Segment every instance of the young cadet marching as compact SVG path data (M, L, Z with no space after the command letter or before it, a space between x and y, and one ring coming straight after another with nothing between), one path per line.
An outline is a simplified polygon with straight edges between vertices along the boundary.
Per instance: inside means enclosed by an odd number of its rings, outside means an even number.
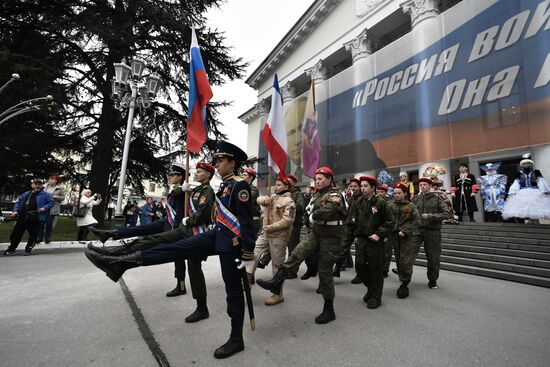
M243 267L249 264L253 255L255 239L252 217L250 210L250 187L248 183L236 175L241 163L247 159L246 153L234 145L227 142L221 141L215 154L216 168L223 180L216 195L216 219L215 228L189 238L168 244L161 244L144 251L138 251L129 255L119 255L115 256L103 255L88 249L85 254L93 264L105 272L110 279L116 282L123 275L126 270L141 266L148 266L183 260L195 257L201 257L215 255L219 256L222 274L225 285L227 305L227 312L231 320L231 333L228 341L214 352L214 358L225 358L245 349L242 334L245 308L242 277L244 272Z
M215 194L210 182L215 172L214 166L205 162L198 162L196 168L194 180L201 184L191 190L188 206L189 216L183 218L180 225L172 230L139 238L122 246L106 247L99 247L89 244L88 248L102 254L108 255L127 254L146 250L162 243L171 243L205 232L212 224L213 220L212 216L213 212ZM207 293L204 275L200 264L207 257L194 257L187 260L189 277L193 297L197 303L197 309L184 320L189 323L196 322L209 317L209 312L207 306ZM185 260L175 262L175 275L178 280L178 284L174 290L167 293L168 297L185 293L185 285L179 285L185 282Z
M394 250L398 273L401 284L397 291L397 298L405 298L409 296L408 284L410 283L412 275L415 256L413 242L413 233L419 229L420 223L420 216L415 205L406 199L408 186L402 183L397 183L393 185L393 201L389 202L388 207L390 213L394 220L394 229L388 236L388 243Z
M389 269L392 256L392 246L388 242L387 236L384 240L385 244L385 250L384 261L383 272L384 278L388 278ZM392 200L388 196L388 187L385 183L376 187L376 195L379 197L389 202Z
M179 163L172 163L169 175L169 183L173 185L171 192L167 195L167 216L161 220L138 226L120 228L111 230L103 230L90 227L91 232L98 237L103 244L110 238L116 240L138 236L145 236L169 231L179 226L184 216L185 191L189 191L189 185L186 183L182 185L186 171L183 165ZM176 288L166 294L169 296L182 295L186 293L185 286L185 262L182 269L181 264L176 266L175 275L177 279Z
M351 257L351 246L355 239L354 230L354 226L352 223L352 208L361 196L360 184L360 180L356 178L351 178L349 186L352 194L348 202L349 203L346 220L346 228L343 243L343 250L340 258L334 267L333 276L340 277L340 271L342 270L343 266L346 261L352 262ZM352 284L359 284L362 282L357 275L351 281ZM348 260L348 255L350 259Z
M275 194L268 196L260 196L257 201L261 205L265 208L263 230L256 242L254 257L254 261L246 269L249 280L251 283L259 260L264 258L267 253L272 261L272 270L274 275L278 271L286 256L286 249L291 232L295 214L295 206L290 193L289 189L291 185L288 178L280 177L276 180L275 189ZM266 305L271 306L284 302L284 298L281 289L279 293L274 293L265 302Z
M250 197L251 213L252 213L255 232L256 237L258 236L261 230L262 226L261 213L260 206L257 202L259 195L259 191L257 187L253 183L257 176L257 172L251 168L244 168L241 177L250 185L251 189L251 199Z
M439 275L441 248L441 231L442 221L451 218L447 205L441 198L431 191L430 193L432 182L429 178L420 178L419 183L420 193L414 197L413 202L419 211L421 219L421 225L418 231L416 231L413 238L415 257L418 255L421 245L423 244L427 260L427 276L429 281L428 286L431 290L437 288L437 282Z
M336 319L333 304L335 295L332 271L334 263L339 259L342 249L342 241L344 233L344 222L346 215L346 209L343 196L335 186L333 178L333 171L327 167L321 167L316 172L315 176L316 194L312 197L308 207L310 212L309 219L312 224L312 231L301 241L271 280L266 281L258 280L257 284L263 288L276 293L280 292L286 273L295 269L308 256L314 253L318 253L319 273L319 289L324 299L324 305L322 313L315 318L315 323L324 324Z
M354 226L354 234L357 239L356 244L356 267L360 278L367 288L367 292L363 298L369 309L375 309L380 306L384 280L383 271L385 249L384 242L384 237L391 233L393 226L393 220L388 211L386 200L380 198L374 195L377 182L376 178L368 176L362 176L360 179L362 196L357 201L353 208L351 221Z

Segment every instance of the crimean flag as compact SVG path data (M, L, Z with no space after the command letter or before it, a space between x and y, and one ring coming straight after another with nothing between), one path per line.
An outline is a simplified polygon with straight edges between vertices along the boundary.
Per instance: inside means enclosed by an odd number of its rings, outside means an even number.
M283 106L281 93L279 87L277 75L275 75L272 93L271 109L261 135L262 140L268 151L268 166L272 168L276 174L282 173L284 174L286 170L287 153L287 138L284 123Z
M203 145L207 139L207 128L206 105L213 95L208 79L202 59L194 28L192 28L192 36L190 52L190 79L188 105L187 138L187 150L194 153L199 153Z
M315 106L315 82L312 80L309 94L307 99L302 127L302 143L301 147L302 153L302 162L304 174L309 177L313 178L317 169L318 169L320 156L320 142L317 125L317 112Z

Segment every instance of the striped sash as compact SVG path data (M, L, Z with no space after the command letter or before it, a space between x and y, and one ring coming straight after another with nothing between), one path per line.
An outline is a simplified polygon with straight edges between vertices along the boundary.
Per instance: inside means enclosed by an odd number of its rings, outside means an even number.
M166 208L167 218L169 223L172 228L174 227L174 222L176 214L175 211L167 201L166 203Z
M207 226L203 224L204 225L194 226L192 228L193 234L195 235L199 234L204 233L208 230ZM196 211L196 208L195 208L190 194L189 199L189 206L188 204L189 217L192 217Z
M238 220L233 213L230 212L222 203L217 196L215 197L216 203L216 209L217 213L216 218L217 222L223 225L238 237L241 238L241 233L240 224Z

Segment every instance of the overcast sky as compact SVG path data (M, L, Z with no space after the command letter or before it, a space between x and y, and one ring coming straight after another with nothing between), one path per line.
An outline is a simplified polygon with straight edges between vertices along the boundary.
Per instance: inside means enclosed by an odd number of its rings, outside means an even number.
M221 87L213 87L214 100L226 100L233 101L232 106L226 108L221 111L220 119L224 124L222 131L227 134L229 140L246 150L247 146L247 133L246 125L237 118L252 107L257 101L257 92L243 82L267 56L315 0L253 0L228 0L223 3L220 9L213 10L208 13L209 25L226 33L226 44L233 47L232 55L241 57L250 64L243 79L227 83Z

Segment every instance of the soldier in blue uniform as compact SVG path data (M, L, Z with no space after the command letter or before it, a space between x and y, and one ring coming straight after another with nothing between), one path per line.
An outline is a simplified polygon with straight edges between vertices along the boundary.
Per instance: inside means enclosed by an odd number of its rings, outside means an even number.
M250 209L250 185L236 174L242 162L247 159L247 155L239 148L227 142L220 142L215 157L215 166L223 180L216 197L216 221L215 228L199 235L168 244L162 244L148 250L131 254L112 256L100 254L92 250L87 250L86 255L93 264L105 272L110 279L116 282L126 270L140 266L149 266L203 256L219 255L223 279L225 283L227 306L227 312L231 319L231 333L228 341L214 352L214 358L226 358L245 349L242 334L245 308L242 279L242 268L251 262L254 253L255 237L252 217Z

